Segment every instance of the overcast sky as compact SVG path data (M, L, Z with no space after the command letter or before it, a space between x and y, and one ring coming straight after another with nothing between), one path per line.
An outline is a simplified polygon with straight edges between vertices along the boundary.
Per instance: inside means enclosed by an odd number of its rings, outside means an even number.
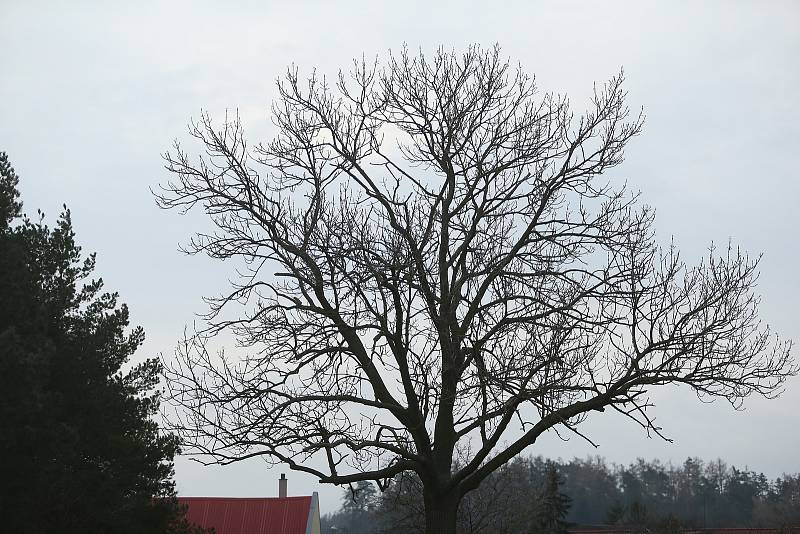
M465 47L468 43L500 44L505 54L535 76L541 88L570 94L575 109L582 109L595 81L604 81L624 67L631 107L644 107L647 118L643 134L629 144L626 163L614 170L657 209L659 238L666 243L672 236L690 261L698 258L712 241L723 244L730 240L752 253L764 253L761 269L762 317L785 337L800 340L796 309L800 298L798 237L800 188L797 159L800 154L800 2L529 2L507 3L363 2L129 2L126 9L110 8L111 2L40 2L29 0L0 0L0 150L7 152L19 175L26 212L44 209L51 221L65 202L71 209L78 238L85 250L98 252L98 269L109 289L118 290L149 337L139 355L170 354L183 330L204 307L201 297L224 289L231 267L204 258L182 256L177 249L204 220L157 210L148 189L167 179L160 157L174 138L186 138L185 124L204 108L216 116L238 107L251 140L267 139L272 128L267 109L275 94L274 81L291 63L333 74L357 55L386 57L388 48ZM800 471L800 379L794 378L778 400L749 399L740 413L723 403L702 404L686 389L656 393L656 418L674 444L647 438L640 429L606 413L593 416L584 428L601 447L547 436L527 452L561 458L599 454L622 464L641 456L681 462L688 456L722 459L774 475ZM223 468L206 468L178 459L177 484L182 495L275 496L280 469L267 470L259 461ZM290 494L321 493L323 513L336 508L340 491L290 473Z

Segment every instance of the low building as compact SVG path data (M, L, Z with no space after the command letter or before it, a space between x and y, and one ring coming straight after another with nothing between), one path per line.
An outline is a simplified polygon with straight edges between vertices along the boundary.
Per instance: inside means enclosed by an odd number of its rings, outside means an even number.
M321 534L318 493L314 492L311 496L287 496L287 478L282 474L279 483L279 496L271 498L189 497L179 497L178 501L188 507L187 517L190 522L206 528L213 527L217 534Z

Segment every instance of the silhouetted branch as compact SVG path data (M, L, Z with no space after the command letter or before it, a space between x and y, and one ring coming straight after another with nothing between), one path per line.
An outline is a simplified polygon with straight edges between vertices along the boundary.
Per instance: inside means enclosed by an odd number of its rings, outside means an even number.
M539 93L532 79L503 59L498 49L470 48L463 55L439 51L431 58L402 51L383 66L358 61L332 85L315 73L305 80L292 68L278 85L280 97L272 108L277 134L272 141L249 149L238 117L229 117L218 127L206 113L189 130L206 152L193 158L179 145L164 157L174 179L156 195L161 208L202 209L215 225L216 232L196 235L187 248L220 259L240 258L246 267L228 294L209 300L208 328L186 340L169 374L175 425L192 451L224 463L259 454L337 484L390 477L406 469L418 473L428 492L463 495L550 429L560 427L575 431L588 412L611 407L661 436L649 414L645 393L653 386L679 382L706 396L725 398L735 406L752 393L772 396L796 369L789 358L790 343L777 340L759 320L754 293L758 263L731 246L694 267L684 265L675 247L660 248L653 239L653 210L599 176L622 162L625 144L640 132L643 118L626 108L622 73L596 88L587 113L575 117L565 97ZM208 354L206 336L230 330L249 354L240 360ZM468 447L472 454L454 471L453 455ZM232 320L224 310L240 310Z

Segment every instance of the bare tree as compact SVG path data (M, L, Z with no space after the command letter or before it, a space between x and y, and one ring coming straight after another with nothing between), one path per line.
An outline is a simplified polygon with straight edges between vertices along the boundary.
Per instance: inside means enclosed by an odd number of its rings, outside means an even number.
M565 96L538 93L532 79L502 58L499 50L474 47L461 54L439 51L430 57L402 52L381 64L358 61L332 85L315 74L304 80L293 67L278 84L279 98L272 108L277 134L271 142L248 148L238 116L216 127L207 113L189 129L206 153L193 157L177 143L165 161L176 178L156 195L162 208L203 209L217 230L196 235L187 249L219 259L240 258L246 266L227 295L211 299L206 328L185 341L169 374L175 425L192 451L222 465L258 455L316 476L324 483L345 484L374 479L381 485L403 471L416 472L423 484L427 533L453 533L460 499L548 430L577 433L587 413L611 408L660 435L650 415L649 388L666 384L684 384L703 397L723 397L737 408L749 393L771 396L794 371L789 342L777 340L759 321L754 291L758 261L730 247L694 267L685 266L674 247L659 248L653 237L653 211L600 174L622 163L625 144L639 132L643 121L626 107L621 74L595 89L588 111L575 117ZM212 353L205 341L223 331L233 332L248 355L238 359Z

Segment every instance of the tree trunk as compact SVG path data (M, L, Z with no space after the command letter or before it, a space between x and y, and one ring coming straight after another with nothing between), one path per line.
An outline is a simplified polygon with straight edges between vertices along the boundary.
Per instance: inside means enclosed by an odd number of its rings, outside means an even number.
M455 492L449 494L445 494L424 490L425 512L425 534L456 534L456 527L457 513L460 499L456 496Z

